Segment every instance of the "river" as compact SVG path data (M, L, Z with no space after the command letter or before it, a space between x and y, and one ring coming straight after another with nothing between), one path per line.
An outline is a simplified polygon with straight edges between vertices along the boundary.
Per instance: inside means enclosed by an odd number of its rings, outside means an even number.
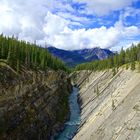
M77 94L78 96L78 91L79 89L75 87L73 87L73 90L69 98L70 112L70 120L65 123L65 126L63 131L59 134L57 138L54 139L57 140L71 140L73 138L77 131L78 127L80 123L80 109L77 101L78 99Z

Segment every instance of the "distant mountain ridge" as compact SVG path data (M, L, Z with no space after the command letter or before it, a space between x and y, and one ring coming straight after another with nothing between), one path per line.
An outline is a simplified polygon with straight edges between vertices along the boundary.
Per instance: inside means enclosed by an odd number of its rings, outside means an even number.
M48 51L54 55L55 56L59 58L67 64L67 65L72 67L82 63L89 62L96 60L101 60L105 59L109 56L114 54L113 52L108 49L102 49L98 47L94 48L88 49L72 50L74 51L68 50L64 50L53 47L48 47Z

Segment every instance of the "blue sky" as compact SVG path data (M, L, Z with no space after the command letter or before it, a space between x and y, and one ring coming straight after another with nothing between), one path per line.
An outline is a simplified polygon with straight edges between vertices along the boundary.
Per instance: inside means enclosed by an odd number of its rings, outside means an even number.
M69 50L77 49L98 47L105 48L109 48L113 50L119 50L122 46L125 48L129 47L133 43L138 43L140 40L140 0L23 0L0 0L0 32L8 36L14 35L21 39L33 42L35 41L43 46L45 43L62 49L71 49Z

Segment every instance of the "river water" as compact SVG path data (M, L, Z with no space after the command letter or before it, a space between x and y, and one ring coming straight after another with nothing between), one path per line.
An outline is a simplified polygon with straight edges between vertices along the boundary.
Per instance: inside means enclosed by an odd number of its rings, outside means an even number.
M73 90L69 98L70 112L70 120L67 122L65 124L64 130L59 134L57 138L54 139L57 140L71 140L73 138L77 131L78 127L80 123L80 109L77 101L78 97L77 98L78 92L78 88L74 87L73 86Z

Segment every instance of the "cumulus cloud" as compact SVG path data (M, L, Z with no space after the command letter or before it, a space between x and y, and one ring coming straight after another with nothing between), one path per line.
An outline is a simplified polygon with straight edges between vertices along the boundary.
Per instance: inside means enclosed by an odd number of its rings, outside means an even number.
M69 22L66 20L60 17L49 12L48 12L46 17L45 18L45 22L44 29L45 33L51 36L53 36L53 35L61 33L64 29L65 29L66 25L67 27Z
M43 23L42 21L44 17L43 14L43 8L41 14L39 14L40 8L42 8L38 5L37 7L35 3L32 6L31 0L30 1L29 3L21 0L15 2L13 1L6 0L4 1L0 1L0 32L2 32L7 35L12 35L12 34L20 36L18 37L21 38L31 38L34 40L41 38L43 34L42 27Z
M63 48L68 49L74 49L91 48L96 46L100 46L103 48L109 48L115 46L118 42L119 44L120 39L128 39L133 37L134 36L140 35L140 30L135 26L131 26L125 27L122 22L121 19L115 23L115 25L109 28L102 26L99 28L87 29L80 29L72 30L69 28L68 27L69 22L66 22L64 19L57 16L49 13L49 16L51 16L52 20L48 20L50 23L46 24L46 28L50 29L49 30L45 32L48 33L50 32L50 34L47 39L46 37L48 43L63 49ZM51 23L51 22L57 20L59 17L59 22L53 22L54 24L51 26ZM53 30L58 25L59 23L59 25L58 29ZM50 26L52 27L54 27L54 28L50 28ZM52 33L53 31L53 35Z
M140 35L140 31L138 27L133 25L125 27L123 23L123 19L120 15L120 19L113 25L109 27L104 26L93 28L85 28L86 24L90 22L95 23L87 17L79 16L77 14L73 14L74 10L76 12L70 4L66 2L65 3L57 0L23 0L17 0L19 1L11 0L2 0L0 3L0 32L9 35L15 35L22 39L33 42L36 40L38 44L44 45L46 41L46 43L53 46L64 49L74 49L91 48L97 46L104 48L110 48L117 45L124 37L125 40L129 39L129 40L136 36ZM112 1L114 0L106 1L102 0L98 1L96 0L92 1L86 0L74 0L74 2L86 3L87 12L93 12L97 14L97 15L101 15L106 14L113 10L118 10L126 6L130 6L133 0L124 0ZM71 28L71 26L78 26L82 28Z

